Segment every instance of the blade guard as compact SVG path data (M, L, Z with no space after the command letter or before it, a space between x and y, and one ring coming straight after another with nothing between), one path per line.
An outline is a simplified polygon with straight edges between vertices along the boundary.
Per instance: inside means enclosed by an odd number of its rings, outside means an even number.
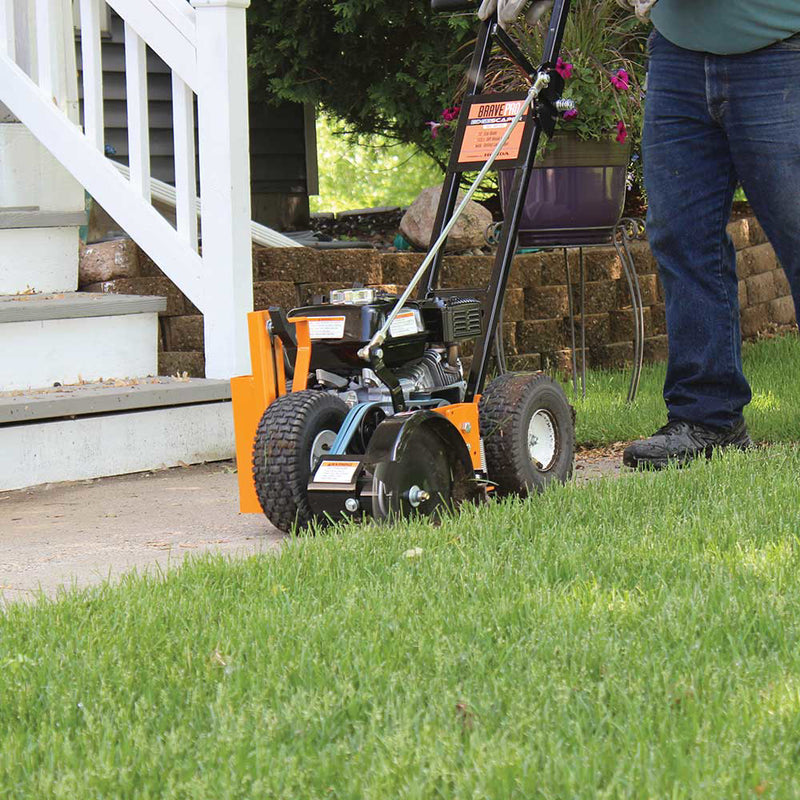
M467 446L460 432L446 417L431 410L397 413L380 424L371 438L364 462L367 469L375 478L371 488L366 488L362 495L362 506L369 508L367 500L371 500L373 516L380 518L384 516L378 509L379 502L377 482L389 480L406 454L407 445L415 435L438 436L451 456L450 463L453 473L453 500L457 503L472 499L478 495L472 460Z

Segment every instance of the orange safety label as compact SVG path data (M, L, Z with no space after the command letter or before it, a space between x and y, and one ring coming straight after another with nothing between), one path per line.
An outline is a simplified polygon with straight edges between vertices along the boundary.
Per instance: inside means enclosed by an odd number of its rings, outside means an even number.
M319 317L308 317L309 332L309 336L311 340L326 339L339 339L343 337L345 326L345 316L321 316Z
M390 326L390 335L393 337L400 337L408 335L415 334L419 331L417 323L416 315L414 311L405 311L398 314Z
M487 161L510 126L513 120L524 104L527 95L518 93L478 95L468 98L459 120L450 169L458 171L480 167ZM515 127L495 162L501 168L511 168L517 166L524 155L523 146L531 132L533 126L529 124L531 116L529 109Z

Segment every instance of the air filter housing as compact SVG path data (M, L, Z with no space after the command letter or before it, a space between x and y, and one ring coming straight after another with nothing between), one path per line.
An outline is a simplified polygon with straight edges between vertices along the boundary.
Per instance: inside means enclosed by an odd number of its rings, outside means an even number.
M420 303L427 328L433 332L437 332L439 341L449 343L475 338L481 335L483 328L483 312L482 303L477 299L470 297L447 296L434 298Z

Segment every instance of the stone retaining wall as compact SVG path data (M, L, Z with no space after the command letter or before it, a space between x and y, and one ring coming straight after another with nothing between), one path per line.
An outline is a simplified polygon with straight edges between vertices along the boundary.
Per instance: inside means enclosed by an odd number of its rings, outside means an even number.
M313 250L305 248L256 248L254 252L254 302L257 310L276 304L287 308L312 301L313 297L358 281L366 285L402 289L422 261L422 253L387 253L371 250ZM562 251L520 255L515 259L505 300L503 334L510 369L568 368L571 358L568 310L569 296ZM198 311L142 252L123 239L85 248L82 273L91 282L83 289L107 292L163 295L168 305L161 317L160 374L185 373L203 375L203 323ZM628 289L616 251L612 248L584 250L586 277L586 340L588 365L611 368L624 366L632 357L633 323ZM794 321L794 309L788 283L758 223L745 218L732 223L729 230L736 247L743 335L748 339ZM644 241L632 247L645 309L645 358L649 361L665 360L667 352L663 294L653 257ZM445 287L482 287L487 285L492 256L449 256L444 259L442 282ZM579 310L578 275L578 251L569 252L575 308ZM463 353L469 358L469 345Z

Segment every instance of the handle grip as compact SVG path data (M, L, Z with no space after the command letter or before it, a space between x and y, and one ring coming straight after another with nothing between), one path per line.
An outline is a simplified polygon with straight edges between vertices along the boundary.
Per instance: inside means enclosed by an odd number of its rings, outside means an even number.
M431 9L435 12L439 12L448 13L450 12L476 10L478 4L475 0L431 0Z

